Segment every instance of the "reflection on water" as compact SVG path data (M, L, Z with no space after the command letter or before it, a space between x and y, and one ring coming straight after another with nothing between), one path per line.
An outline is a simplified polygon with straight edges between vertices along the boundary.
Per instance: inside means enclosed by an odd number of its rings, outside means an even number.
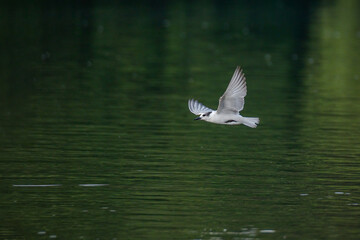
M48 184L34 185L30 185L32 184L28 185L28 184L25 185L17 184L12 185L15 187L54 187L61 186L61 184Z
M226 238L230 236L233 238L248 239L252 239L256 237L261 237L261 234L265 234L274 233L277 231L268 229L260 230L256 228L242 228L241 231L237 232L231 232L226 229L222 229L224 230L220 232L208 231L210 232L203 232L201 237L203 238L216 239L221 239Z
M272 3L239 1L217 2L160 1L155 3L139 2L80 2L72 5L43 2L21 6L2 4L0 11L0 36L0 128L1 210L0 239L309 239L359 239L359 180L360 134L358 130L360 115L358 93L360 89L358 68L360 45L359 2L352 0L317 3L277 1ZM262 121L257 130L241 126L232 127L192 121L193 117L187 108L187 99L196 96L209 107L216 108L218 96L222 94L237 64L245 69L249 91L244 116L259 115Z

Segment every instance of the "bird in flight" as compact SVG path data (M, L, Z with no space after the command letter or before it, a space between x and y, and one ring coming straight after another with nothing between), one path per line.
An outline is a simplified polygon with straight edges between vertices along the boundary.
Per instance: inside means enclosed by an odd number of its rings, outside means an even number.
M219 99L219 103L218 108L216 111L209 108L204 105L196 100L192 99L188 100L188 104L189 110L194 114L199 116L193 120L202 120L213 123L219 124L232 125L236 125L243 124L247 126L252 128L256 128L259 123L259 118L255 117L243 117L238 113L243 110L245 101L244 100L247 93L246 79L243 73L241 68L238 66L235 71L227 88L225 92Z

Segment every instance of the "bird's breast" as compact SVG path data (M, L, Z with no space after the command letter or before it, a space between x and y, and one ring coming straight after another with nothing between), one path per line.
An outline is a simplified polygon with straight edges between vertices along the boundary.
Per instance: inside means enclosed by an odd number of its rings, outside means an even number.
M208 121L214 123L220 124L233 125L240 124L242 123L241 119L243 118L239 115L233 114L220 114L214 113Z

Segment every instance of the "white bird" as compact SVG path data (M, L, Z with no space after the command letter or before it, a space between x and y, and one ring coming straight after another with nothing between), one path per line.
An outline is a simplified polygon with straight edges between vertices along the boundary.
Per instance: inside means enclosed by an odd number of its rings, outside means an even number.
M194 114L199 116L193 120L202 120L213 123L219 124L232 125L236 125L243 124L247 126L252 128L256 128L259 123L259 118L255 117L242 117L239 113L244 107L244 99L247 93L246 80L241 68L238 66L235 71L227 88L225 92L219 99L219 103L218 108L216 111L209 108L204 105L196 100L192 99L189 100L188 103L189 110Z

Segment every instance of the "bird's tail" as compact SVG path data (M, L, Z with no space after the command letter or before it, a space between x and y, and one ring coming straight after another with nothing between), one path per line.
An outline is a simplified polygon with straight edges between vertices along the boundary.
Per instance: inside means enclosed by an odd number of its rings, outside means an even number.
M255 117L243 117L243 124L247 126L252 128L256 128L260 121L259 118Z

